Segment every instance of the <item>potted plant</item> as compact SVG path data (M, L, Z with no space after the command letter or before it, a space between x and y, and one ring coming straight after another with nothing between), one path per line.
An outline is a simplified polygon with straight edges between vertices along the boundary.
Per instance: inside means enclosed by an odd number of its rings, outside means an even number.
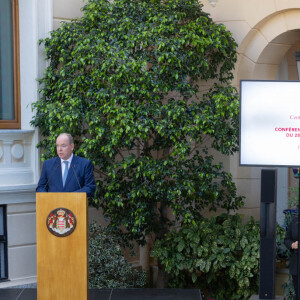
M282 271L278 273L284 273L283 268L288 268L289 262L289 258L290 252L285 246L283 242L285 235L287 229L292 219L298 214L299 192L299 186L289 188L289 196L287 200L287 204L288 208L283 211L284 215L285 215L284 220L284 224L281 230L277 226L277 234L276 238L277 248L277 258L276 262L277 272L280 268ZM288 277L282 285L284 294L287 300L293 300L295 295L292 281L291 277L288 273L288 271L284 271ZM295 178L299 178L299 169L295 169L293 169L294 175ZM296 174L295 170L297 170Z
M299 187L297 186L298 187L293 187L289 188L289 194L290 194L287 201L288 208L283 211L283 212L285 215L284 222L284 226L286 230L291 221L298 213L299 194Z

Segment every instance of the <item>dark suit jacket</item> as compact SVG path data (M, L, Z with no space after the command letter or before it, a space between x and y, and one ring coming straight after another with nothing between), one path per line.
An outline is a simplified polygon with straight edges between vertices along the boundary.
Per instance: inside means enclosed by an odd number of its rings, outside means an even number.
M298 251L291 248L292 243L298 240L298 217L294 217L289 225L287 230L285 240L284 238L284 243L290 251L291 253L290 259L290 263L289 270L291 275L297 275L297 261Z
M73 156L64 187L63 188L62 178L61 161L59 157L56 157L45 161L43 165L41 176L36 189L36 192L86 192L88 197L93 196L95 191L96 187L95 181L93 173L93 166L92 162L84 158L73 155Z

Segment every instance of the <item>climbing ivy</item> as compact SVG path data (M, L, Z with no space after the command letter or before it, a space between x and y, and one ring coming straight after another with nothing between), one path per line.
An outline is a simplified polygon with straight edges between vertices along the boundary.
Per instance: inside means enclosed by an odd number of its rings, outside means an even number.
M215 161L210 148L228 156L238 150L238 115L239 107L237 91L230 83L235 62L237 45L224 25L214 23L209 15L202 10L202 5L196 0L90 0L83 8L83 17L62 24L60 28L52 32L50 37L40 41L49 64L40 80L40 99L32 105L36 115L32 118L32 125L38 127L44 139L37 145L43 149L42 160L55 155L55 139L60 132L70 132L76 139L76 154L86 157L94 163L97 180L97 192L92 202L94 206L101 206L111 225L117 228L122 225L129 238L144 244L146 235L153 232L162 235L173 222L192 223L198 218L204 208L215 210L218 206L227 210L236 209L242 205L242 198L236 195L236 187L229 172L224 171L222 164ZM173 212L174 218L165 214L168 206Z

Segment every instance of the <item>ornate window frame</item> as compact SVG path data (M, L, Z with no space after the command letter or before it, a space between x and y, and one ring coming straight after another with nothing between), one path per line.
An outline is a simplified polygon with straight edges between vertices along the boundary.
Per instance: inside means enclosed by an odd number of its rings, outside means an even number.
M12 7L13 29L13 49L14 61L13 59L14 65L14 100L13 98L14 104L14 120L0 120L0 129L21 129L21 115L20 92L20 63L19 30L19 0L12 0Z

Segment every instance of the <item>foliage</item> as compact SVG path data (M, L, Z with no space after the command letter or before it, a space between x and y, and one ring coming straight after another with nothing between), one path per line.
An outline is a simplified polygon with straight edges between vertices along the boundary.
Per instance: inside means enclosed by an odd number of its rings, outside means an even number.
M90 288L119 288L142 287L146 286L147 280L146 272L140 272L131 268L133 267L124 259L123 254L119 245L121 240L109 230L94 223L89 226L89 284Z
M293 209L297 209L299 202L299 187L297 186L295 187L290 187L289 190L289 195L287 203L288 204L288 208Z
M289 273L289 276L288 281L283 284L284 293L285 297L286 300L297 300L296 297L296 295L294 289L292 277Z
M298 214L298 210L294 209L286 209L283 211L284 215L284 225L283 225L287 231L289 225L295 216L296 217Z
M216 162L208 151L209 147L227 156L238 150L238 122L239 104L237 90L229 83L233 77L232 70L236 61L236 43L223 24L215 24L208 14L202 11L202 4L197 0L146 0L90 0L83 9L84 17L64 24L51 33L51 37L42 40L49 65L40 81L40 99L32 105L36 113L32 123L45 138L37 145L44 149L43 159L55 156L55 139L60 132L69 132L76 138L76 154L86 157L94 163L97 180L97 193L92 204L102 207L112 226L122 226L127 230L128 240L133 239L143 245L146 235L152 232L159 236L175 221L189 224L198 218L203 208L214 210L219 207L229 210L239 208L243 203L242 198L236 195L236 188L230 173L224 171L221 163ZM174 213L175 220L168 219L165 210L169 206Z
M298 215L299 194L299 188L298 186L296 187L290 187L289 190L289 196L287 200L288 208L283 211L285 216L284 219L284 227L287 229L290 223L294 217Z
M260 237L259 228L259 224L252 219L243 226L241 216L237 214L233 215L223 214L219 216L214 216L209 219L202 218L195 224L187 224L177 231L166 234L165 238L156 241L152 255L161 261L164 265L166 270L170 275L170 281L171 287L197 287L206 292L212 298L221 300L228 299L249 299L251 295L258 293L259 259Z
M276 255L277 259L286 261L287 260L288 260L290 255L290 251L287 248L284 243L284 239L286 234L286 229L278 224L277 223L276 230Z
M283 259L287 260L287 265L289 265L289 261L290 252L285 246L283 242L284 237L289 225L293 218L297 216L298 214L299 192L299 188L298 186L296 187L290 187L289 190L289 195L287 203L288 204L288 208L283 211L285 216L284 217L284 235L277 249L278 256L283 258ZM289 275L288 281L283 284L282 286L287 300L294 300L296 297L293 284L292 278L290 274Z

